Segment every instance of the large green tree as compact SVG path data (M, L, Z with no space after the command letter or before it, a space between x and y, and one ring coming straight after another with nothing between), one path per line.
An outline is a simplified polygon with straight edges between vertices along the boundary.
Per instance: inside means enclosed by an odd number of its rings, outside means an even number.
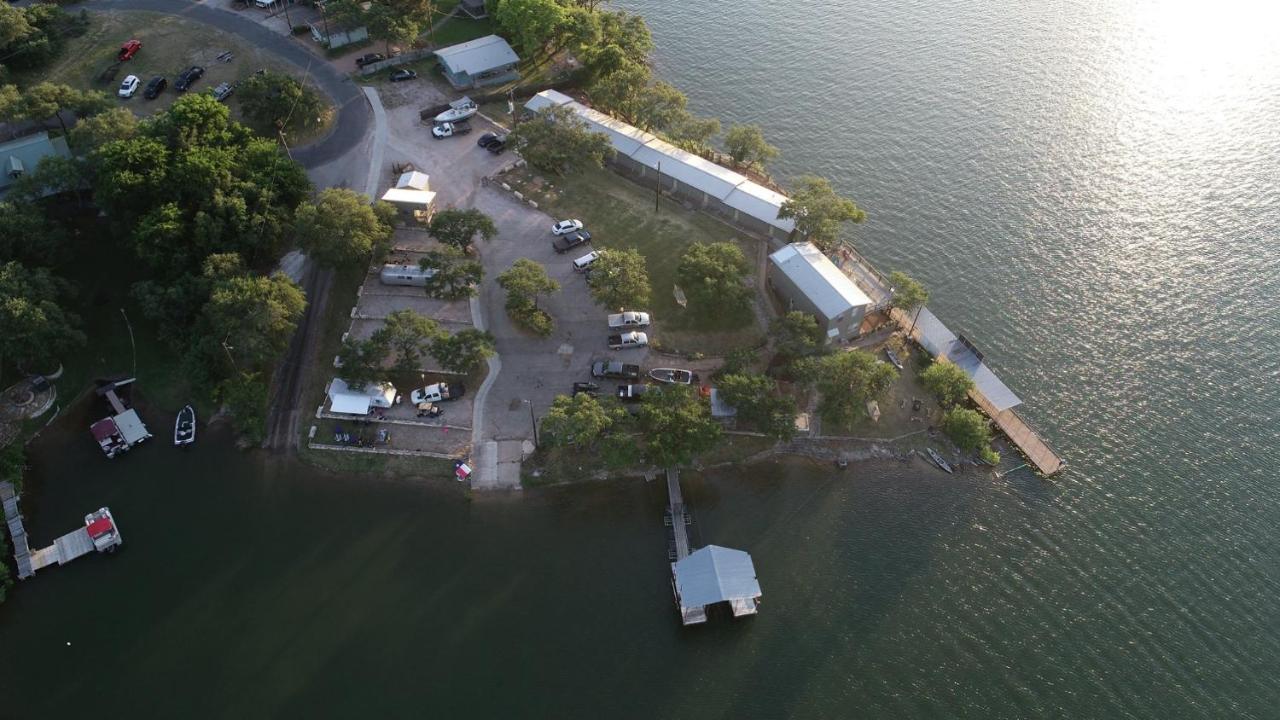
M62 53L67 38L83 34L89 25L88 15L82 12L76 15L69 14L53 3L33 3L21 8L5 3L0 3L0 76L6 68L22 71L33 70L48 65Z
M956 407L947 411L943 416L942 427L944 431L956 446L965 451L978 451L982 457L990 462L998 462L999 456L991 450L990 445L992 435L987 418L977 411L968 408Z
M435 271L426 281L425 289L428 296L441 299L454 300L468 298L475 294L475 289L483 274L483 268L478 261L468 258L463 251L451 246L444 246L437 250L427 252L420 262L422 269Z
M601 167L613 154L613 147L605 135L591 131L584 121L569 108L558 106L552 106L538 111L533 117L520 123L510 134L508 141L532 167L552 175L560 175L566 172L592 166Z
M61 226L47 219L40 207L32 203L0 201L0 260L15 260L23 263L37 265L50 265L61 257L65 242L65 234Z
M243 372L237 371L219 383L214 394L216 400L226 407L233 420L234 428L253 444L261 443L266 436L266 418L268 410L269 390L269 373L263 371L251 372Z
M651 290L645 258L636 249L606 249L599 251L599 256L592 266L588 282L593 297L607 308L646 307L650 302Z
M530 61L537 61L563 44L574 28L571 8L555 0L502 0L497 3L494 19L512 40L521 57Z
M348 337L343 340L338 353L338 360L340 376L352 389L360 389L371 383L381 380L385 373L383 366L389 350L387 337L376 335L364 340Z
M15 261L0 264L0 369L5 363L38 364L42 370L57 362L86 341L85 335L79 328L79 318L62 307L71 291L71 287L42 268L26 267Z
M725 135L724 141L727 152L737 165L755 165L762 166L779 156L779 150L767 142L764 137L763 132L758 125L733 125Z
M841 227L847 222L862 223L867 215L853 201L838 195L828 180L814 176L803 176L797 182L797 186L788 200L784 202L778 214L779 219L795 219L796 232L825 252L832 252L836 247Z
M384 320L384 325L373 334L377 343L385 345L392 355L394 366L398 371L409 372L421 370L423 357L432 350L434 344L444 339L448 335L435 320L427 317L411 309L406 308L391 312Z
M79 117L87 117L106 110L109 106L109 101L103 93L97 91L77 89L67 85L43 82L22 91L20 110L24 116L34 120L56 119L61 127L65 136L69 131L62 113L69 112Z
M463 250L469 248L475 236L479 235L486 240L490 240L498 234L498 229L490 217L478 209L461 209L449 208L435 213L428 227L429 234L441 242Z
M550 335L554 328L554 322L550 315L537 306L541 295L559 291L560 284L548 276L544 267L540 264L527 258L520 258L515 261L512 266L498 277L498 283L507 293L505 307L514 323L544 337Z
M855 350L806 359L799 362L799 371L802 377L816 386L821 396L819 409L824 417L838 423L849 423L865 414L865 405L867 401L881 398L897 378L899 373L890 365L879 361L872 355L864 351Z
M929 296L927 289L919 282L902 271L893 271L888 278L893 291L892 306L910 314L914 311L912 324L908 332L913 331L919 315L919 310L927 303Z
M691 387L682 385L669 385L645 395L637 418L644 442L646 459L663 468L689 464L697 455L713 448L721 436L722 428L711 416L708 404L696 395Z
M204 318L209 330L204 337L208 353L214 356L223 353L233 362L235 371L246 372L271 368L286 349L306 306L305 294L299 286L281 272L265 277L237 276L219 282L214 288L204 309Z
M697 241L685 251L677 268L677 278L688 297L700 310L730 313L749 307L752 291L743 281L751 269L739 245L732 242L702 243Z
M370 205L367 196L345 188L328 188L321 192L314 203L303 203L297 207L295 215L295 237L300 247L320 264L332 268L339 268L379 261L390 248L395 211L388 203L380 202Z
M323 97L314 89L283 73L267 72L252 75L237 86L236 93L244 116L261 130L268 130L273 135L278 131L301 132L321 126L329 110Z
M813 315L800 311L792 311L771 321L770 334L773 341L775 351L785 363L801 358L822 353L826 349L824 333Z
M749 423L762 432L778 440L789 440L794 436L797 406L793 397L781 394L776 382L768 376L749 373L741 373L722 376L716 383L716 390L723 395L725 402L736 409L738 418Z
M461 373L472 373L489 357L495 354L495 339L490 333L473 328L469 328L437 340L430 349L431 354L444 370Z
M586 392L572 396L560 395L555 398L551 406L541 422L542 438L544 443L551 446L575 446L583 449L592 446L615 424L614 416L597 400Z
M953 363L941 361L935 361L920 374L921 383L928 390L936 395L944 406L952 406L962 401L974 386L973 381L965 371Z
M139 121L132 111L123 107L116 107L86 118L82 118L72 127L68 137L70 146L78 154L85 155L111 141L131 139L138 131Z

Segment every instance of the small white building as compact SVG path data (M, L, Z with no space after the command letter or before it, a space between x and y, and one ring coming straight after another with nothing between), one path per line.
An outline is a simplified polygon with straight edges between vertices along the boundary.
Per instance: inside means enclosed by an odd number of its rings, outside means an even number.
M767 275L769 284L784 302L788 311L798 310L813 315L825 334L827 343L857 337L865 314L872 305L872 301L864 292L812 243L791 243L770 255Z
M429 176L424 173L416 171L409 171L400 175L395 186L396 188L423 191L430 191L429 182Z
M396 389L389 382L371 383L360 389L353 389L343 379L335 378L330 383L327 393L330 403L330 412L354 415L367 415L375 408L391 408L398 399Z
M400 212L411 217L420 222L429 222L434 212L434 201L437 193L426 190L421 190L408 187L396 187L387 190L380 199L395 206Z

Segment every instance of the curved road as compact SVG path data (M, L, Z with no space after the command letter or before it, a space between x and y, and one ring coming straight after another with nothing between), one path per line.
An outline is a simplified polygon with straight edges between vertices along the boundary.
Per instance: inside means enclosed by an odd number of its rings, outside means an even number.
M217 28L245 39L250 43L276 55L302 70L307 68L319 87L332 99L338 110L333 129L327 136L307 146L291 149L293 158L308 168L314 168L336 159L358 144L369 131L372 118L371 111L359 87L347 76L337 71L327 62L299 46L291 40L229 10L218 9L192 0L94 0L86 5L95 10L138 10L182 16Z

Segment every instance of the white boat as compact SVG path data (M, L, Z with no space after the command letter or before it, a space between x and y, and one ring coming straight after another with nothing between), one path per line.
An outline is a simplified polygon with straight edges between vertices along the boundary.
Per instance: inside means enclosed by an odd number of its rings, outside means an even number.
M952 466L943 459L941 455L932 448L926 448L927 453L936 465L941 469L948 473L952 473L953 471Z
M691 384L697 378L696 374L688 370L671 368L654 368L649 371L649 376L657 382L673 384Z
M885 348L884 351L890 363L897 369L901 371L904 367L898 355L890 348Z
M85 516L85 527L88 535L95 549L99 552L112 553L119 546L123 544L122 538L111 511L107 507L103 507Z
M196 435L196 414L192 405L186 405L178 414L175 421L174 434L174 446L182 446L191 444L195 441Z
M468 97L464 97L460 99L449 103L449 109L435 116L434 120L436 124L447 123L454 123L466 120L476 115L478 111L478 105Z

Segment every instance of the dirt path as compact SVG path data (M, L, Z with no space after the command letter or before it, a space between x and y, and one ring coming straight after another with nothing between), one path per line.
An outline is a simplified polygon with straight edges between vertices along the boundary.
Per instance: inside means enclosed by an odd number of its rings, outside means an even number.
M292 339L286 356L277 369L272 384L274 391L268 408L266 435L262 446L267 449L284 450L297 446L298 440L297 424L307 361L315 355L320 334L319 330L326 312L333 276L332 270L321 270L313 266L308 273L304 287L309 302L303 318Z

